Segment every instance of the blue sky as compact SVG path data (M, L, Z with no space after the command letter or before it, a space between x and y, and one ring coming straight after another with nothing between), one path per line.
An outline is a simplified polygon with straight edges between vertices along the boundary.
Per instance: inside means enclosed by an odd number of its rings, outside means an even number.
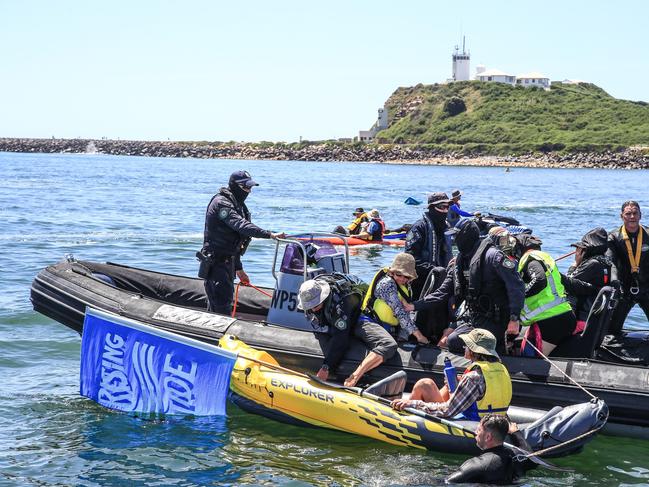
M541 71L553 80L578 79L593 82L617 98L649 101L649 36L648 31L649 1L546 0L542 2L472 1L339 1L256 1L222 2L214 0L158 1L138 0L86 1L58 0L38 1L0 0L0 137L112 138L157 140L280 141L314 140L356 136L358 129L368 129L376 119L376 111L397 87L440 82L451 76L451 50L466 35L473 76L477 63L514 73Z

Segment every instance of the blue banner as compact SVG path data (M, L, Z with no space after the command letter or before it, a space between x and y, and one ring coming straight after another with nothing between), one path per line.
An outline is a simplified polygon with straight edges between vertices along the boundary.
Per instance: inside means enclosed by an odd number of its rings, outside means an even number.
M88 308L85 316L82 339L80 377L80 393L107 408L133 413L195 415L225 415L225 403L229 387L230 377L237 356L231 352L212 345L154 328L139 322Z

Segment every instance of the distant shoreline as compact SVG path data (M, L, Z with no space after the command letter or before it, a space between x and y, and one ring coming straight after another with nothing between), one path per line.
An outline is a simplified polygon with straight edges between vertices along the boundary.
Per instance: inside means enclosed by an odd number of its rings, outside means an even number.
M140 141L93 139L42 139L0 138L0 152L40 153L97 153L113 155L215 159L290 160L324 162L373 162L395 164L445 165L498 167L569 168L634 169L649 169L649 153L645 150L628 149L620 152L593 153L585 152L566 154L558 153L500 156L463 155L458 153L446 153L405 145L347 144L319 142L311 142L299 144L275 144L186 142L170 141Z

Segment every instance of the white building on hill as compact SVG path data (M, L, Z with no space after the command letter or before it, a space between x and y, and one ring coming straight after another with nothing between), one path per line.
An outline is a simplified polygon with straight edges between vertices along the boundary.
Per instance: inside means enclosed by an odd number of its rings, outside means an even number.
M380 131L388 128L388 110L384 107L378 109L378 119L370 129L371 130L363 130L359 131L358 140L362 142L369 142L373 141L376 134Z
M531 72L529 73L521 74L516 77L516 84L526 87L530 87L534 86L542 88L550 88L550 82L549 78L542 74L538 72Z
M462 52L459 51L459 46L456 45L452 57L452 78L448 81L466 81L470 80L470 53L466 52L465 47L465 39L463 36Z
M515 85L516 81L516 76L497 69L484 69L484 66L479 66L476 71L476 79L480 81L491 82L497 82Z

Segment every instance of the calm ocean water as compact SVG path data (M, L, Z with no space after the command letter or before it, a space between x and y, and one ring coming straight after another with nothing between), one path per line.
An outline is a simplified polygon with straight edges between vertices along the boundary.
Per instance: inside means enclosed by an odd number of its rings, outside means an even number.
M0 153L0 290L0 485L328 485L436 485L466 457L403 449L342 433L285 426L229 406L227 418L151 422L110 412L78 395L80 336L32 310L29 298L30 282L41 269L71 253L81 259L109 261L193 276L197 267L193 252L201 246L204 212L209 199L235 169L248 169L260 184L248 201L255 223L275 231L329 230L350 220L353 207L378 208L391 228L415 220L423 209L402 204L408 195L423 200L429 191L464 189L464 208L514 216L531 227L544 240L544 248L555 256L571 251L569 244L596 225L610 229L619 224L619 204L632 197L647 206L648 173L595 170L560 170L484 168L365 164L136 158L93 155L40 155ZM529 485L649 485L649 442L600 436L578 456L557 460L558 464L574 468L574 473L532 472L526 480ZM243 263L254 285L272 285L270 270L274 246L268 241L253 241ZM389 248L367 248L354 251L351 268L367 280L378 268L390 262L397 250ZM645 318L635 311L628 322L632 328L646 327Z

